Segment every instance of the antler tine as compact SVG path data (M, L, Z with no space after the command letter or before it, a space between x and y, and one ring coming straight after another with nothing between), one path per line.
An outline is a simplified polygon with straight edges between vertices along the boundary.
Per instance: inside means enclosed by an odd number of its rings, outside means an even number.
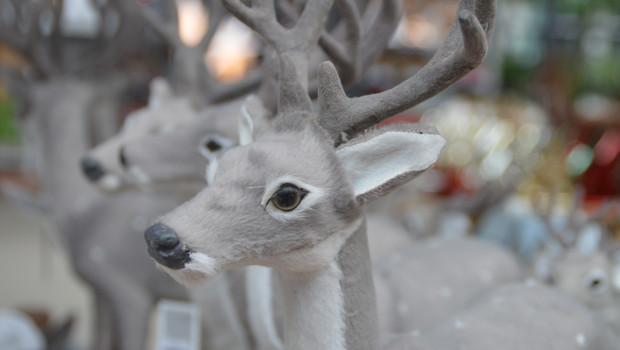
M296 79L302 84L303 88L307 90L307 68L310 53L318 41L332 4L334 0L318 0L308 1L298 21L292 29L287 29L278 23L276 15L274 0L256 0L253 7L248 7L239 0L222 0L224 6L235 16L264 38L267 43L274 48L279 55L287 54L295 64ZM281 81L286 80L281 77Z
M208 11L209 19L207 31L199 43L198 47L201 52L206 52L220 24L226 16L226 12L221 3L220 0L211 0L209 1L203 1L205 9Z
M384 51L390 39L396 28L402 15L402 1L398 0L383 0L376 16L370 27L364 29L364 37L361 46L361 51L362 55L360 59L361 71L365 72L370 65L374 63L377 59ZM368 17L375 14L367 12Z
M307 92L297 80L293 79L280 79L280 97L278 101L278 111L282 114L288 116L289 112L300 111L312 112L312 104ZM295 76L295 65L291 57L286 54L280 55L280 77Z
M28 46L28 39L26 35L19 35L17 29L13 30L10 30L10 27L17 27L18 15L18 11L13 3L9 0L3 0L0 4L2 6L2 10L6 12L0 20L0 28L3 28L0 31L0 41L6 42L9 45L18 51L23 52L27 50ZM11 13L13 14L12 23L6 23L4 16L8 17Z
M169 23L166 23L156 11L148 6L144 6L139 12L143 17L153 28L165 41L167 43L174 48L176 48L183 45L179 36L178 27ZM176 5L172 3L171 7L172 5L176 10Z
M249 27L258 33L271 45L276 47L276 38L283 36L283 28L279 25L277 21L274 2L267 0L258 0L254 2L256 6L251 7L246 6L241 0L222 0L222 3L228 11Z
M208 83L207 88L207 99L209 103L218 103L245 94L258 87L261 83L264 77L263 73L259 71L249 74L241 80L233 83L223 83L217 82L207 71L206 78Z
M458 14L444 43L429 62L413 76L391 89L378 94L349 99L345 95L334 67L331 63L322 63L319 69L319 123L330 133L336 145L366 129L435 95L472 70L481 63L485 56L492 31L495 14L495 0L461 0Z
M579 210L583 202L585 195L585 190L581 187L577 187L573 196L571 206L568 213L567 218L567 226L562 230L558 233L565 244L569 247L573 246L577 241L577 235L579 231L585 223L585 221L580 224L579 219Z
M362 31L361 33L360 42L356 44L357 49L344 49L348 52L353 52L354 57L346 61L337 57L337 53L332 53L323 45L322 47L330 60L334 61L339 70L340 79L343 85L348 85L358 80L384 51L393 33L397 26L402 15L402 4L401 0L383 0L377 5L368 5L367 2L358 3L357 8L365 10L361 22ZM310 92L315 94L318 89L318 81L315 79L311 81ZM312 72L311 76L316 76L316 72ZM325 41L318 42L325 44ZM355 65L349 68L348 65Z
M360 67L360 43L362 35L361 18L359 10L354 0L336 0L341 11L346 29L346 33L343 45L327 31L324 29L318 42L320 46L335 64L341 68L342 79L346 82L354 80L359 75Z
M336 36L325 29L322 30L319 41L319 45L330 60L333 61L340 71L342 81L346 84L356 80L361 74L360 51L362 36L362 22L360 14L360 7L365 8L363 4L357 5L354 0L335 0L340 8L343 20L345 32L345 38L337 40ZM277 2L278 8L284 17L293 23L298 17L290 3L285 1ZM311 79L309 89L311 94L316 92L317 88L317 83L315 79ZM338 35L343 28L339 24L334 31L338 31ZM316 75L316 71L312 70L310 74L311 78ZM324 56L320 56L318 60L324 60ZM313 62L317 58L313 57Z
M557 199L557 193L554 189L550 194L549 200L546 206L546 208L542 208L542 204L540 198L535 202L536 215L542 220L549 235L556 243L558 243L563 250L565 250L570 247L565 241L563 237L562 233L555 229L551 219L553 212Z
M15 25L14 30L0 30L0 40L6 40L7 43L26 57L35 68L41 73L48 76L54 74L59 68L57 62L55 62L56 56L54 51L55 47L54 43L49 42L58 34L57 31L58 26L54 26L54 31L50 34L50 38L43 40L39 31L39 18L44 11L49 10L54 10L57 5L46 2L25 1L20 3L20 9L16 12ZM25 23L25 27L20 27L19 21L20 19L19 12L26 10L28 19Z

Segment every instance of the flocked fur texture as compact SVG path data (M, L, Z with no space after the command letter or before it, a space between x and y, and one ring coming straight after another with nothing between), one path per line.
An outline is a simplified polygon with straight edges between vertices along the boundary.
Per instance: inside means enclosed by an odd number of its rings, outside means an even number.
M433 128L422 127L417 124L400 124L373 130L362 135L340 146L336 152L346 170L350 179L353 183L357 199L362 203L385 195L398 186L408 181L429 168L436 162L440 152L445 144L445 140Z
M338 164L333 148L317 141L313 130L309 122L300 132L277 132L274 138L266 141L258 140L250 146L237 147L224 154L220 160L212 185L205 189L194 198L160 220L164 224L175 229L181 240L189 248L203 253L215 259L223 266L250 261L260 261L261 257L282 254L296 249L313 246L324 240L331 233L349 225L361 214L352 195L352 189ZM264 196L268 184L286 175L291 176L322 189L329 197L312 207L300 220L281 222L270 216L260 204ZM229 231L227 235L219 235L220 231ZM313 229L305 229L311 222ZM308 168L307 164L317 164Z
M115 191L134 186L135 181L126 170L120 160L123 147L132 140L142 138L160 132L166 128L170 129L175 124L195 119L198 113L193 108L188 98L173 96L165 80L156 78L151 85L151 95L148 106L134 112L128 116L120 132L84 154L84 158L90 159L98 163L104 173L102 177L94 182L104 191ZM150 181L151 177L143 171L134 170L133 175L139 182Z

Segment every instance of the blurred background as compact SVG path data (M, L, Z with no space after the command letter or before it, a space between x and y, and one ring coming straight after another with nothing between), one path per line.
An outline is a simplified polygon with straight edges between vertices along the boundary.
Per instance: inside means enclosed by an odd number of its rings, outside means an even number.
M436 167L402 191L374 204L372 210L383 211L415 236L476 234L502 244L530 263L551 231L567 234L585 250L600 250L602 240L615 264L620 266L620 253L615 252L620 234L620 2L613 0L500 0L491 48L485 63L444 92L385 123L420 122L436 126L448 142ZM128 113L147 104L149 82L154 76L170 74L171 48L146 21L124 21L130 13L121 0L38 0L31 3L53 3L35 18L28 1L0 0L0 67L5 71L19 72L28 78L44 80L59 72L94 76L121 74L128 77L113 125L119 126ZM39 328L53 336L71 325L70 339L76 349L85 349L93 340L93 302L91 289L75 275L65 250L41 218L13 205L7 197L0 197L0 308L20 311L30 316ZM361 95L389 88L415 72L430 58L446 36L456 12L458 0L424 1L406 0L404 16L384 55L348 93ZM6 73L0 82L0 182L7 188L18 187L36 193L41 185L27 148L21 121L29 114L29 102L20 98ZM204 57L204 64L219 81L233 82L251 73L260 64L260 40L236 20L229 19L221 24ZM138 6L148 6L165 16L176 16L181 40L188 46L196 46L207 29L209 19L201 9L201 1L178 0L178 10L171 15L164 0L135 0ZM54 53L58 65L48 71L33 69L34 62ZM40 27L37 35L27 32L30 25ZM616 269L616 281L620 282L620 269Z

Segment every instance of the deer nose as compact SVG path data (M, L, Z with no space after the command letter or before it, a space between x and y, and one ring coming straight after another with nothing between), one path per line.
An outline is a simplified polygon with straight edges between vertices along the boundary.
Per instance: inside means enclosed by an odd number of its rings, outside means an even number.
M88 179L92 181L96 181L100 179L105 173L104 169L99 163L99 162L89 157L84 157L81 161L81 165L83 173L85 174Z
M124 147L121 147L119 151L119 161L123 168L126 169L128 168L129 164L126 156L125 149Z
M149 255L160 264L175 270L183 268L186 263L190 261L189 250L184 248L178 237L178 236L174 230L162 224L158 223L148 227L144 234L148 249Z

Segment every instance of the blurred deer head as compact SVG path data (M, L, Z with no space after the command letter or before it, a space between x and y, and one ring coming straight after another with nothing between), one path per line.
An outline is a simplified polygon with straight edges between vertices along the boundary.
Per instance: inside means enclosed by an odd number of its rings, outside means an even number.
M606 200L596 212L588 216L580 210L583 203L585 193L582 189L578 189L574 195L572 206L563 221L553 220L553 209L556 204L556 195L552 194L547 210L543 216L551 240L544 251L538 266L540 271L541 264L546 274L541 277L553 285L574 297L601 315L608 322L620 330L620 310L618 303L617 287L619 282L613 257L614 253L618 251L617 245L612 241L603 221L613 208L612 202Z
M170 127L175 124L194 119L197 115L188 98L174 96L168 84L164 79L156 78L151 82L151 93L148 106L133 113L128 116L120 133L114 136L87 153L82 159L81 164L83 172L90 181L95 183L102 189L108 191L115 191L132 182L124 171L125 161L122 145L131 140L162 132L166 126Z

